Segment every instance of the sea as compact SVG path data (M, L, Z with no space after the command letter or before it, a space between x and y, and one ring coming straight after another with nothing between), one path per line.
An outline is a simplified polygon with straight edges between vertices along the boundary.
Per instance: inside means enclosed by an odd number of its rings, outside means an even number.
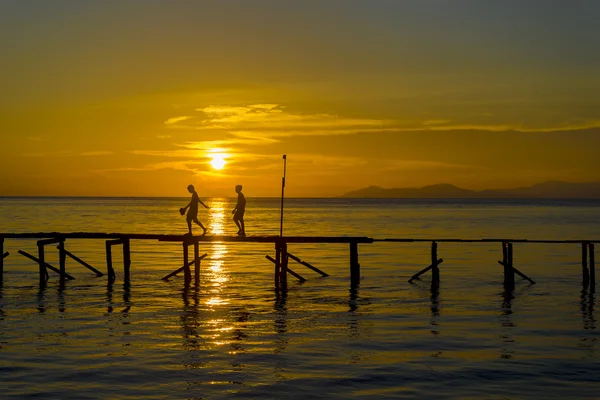
M4 239L4 274L0 294L0 399L240 399L600 399L600 349L595 292L582 283L581 244L514 244L514 266L537 283L533 285L517 276L515 290L504 289L501 243L438 243L438 254L441 259L439 288L432 288L429 271L410 284L409 278L430 264L430 242L359 244L361 277L359 289L351 291L348 244L289 244L289 252L329 274L326 278L291 260L289 267L307 279L302 283L289 275L287 294L274 291L274 266L265 256L275 254L273 243L201 243L201 284L185 285L181 273L164 282L161 277L183 266L182 244L149 240L131 241L131 284L124 284L122 254L117 246L113 251L116 281L112 284L69 258L66 271L76 278L61 288L53 271L46 286L39 287L37 265L17 250L37 255L36 239ZM365 236L373 238L465 239L600 240L600 200L497 200L311 199L284 199L283 234L290 236ZM187 204L188 198L32 198L0 197L0 232L98 232L184 234L188 228L178 209ZM245 220L247 236L279 235L281 199L248 198ZM232 219L235 198L205 198L210 210L200 209L199 220L209 228L209 235L236 235L237 229ZM90 239L66 239L65 248L99 270L106 272L105 241ZM47 245L46 262L58 267L58 250Z

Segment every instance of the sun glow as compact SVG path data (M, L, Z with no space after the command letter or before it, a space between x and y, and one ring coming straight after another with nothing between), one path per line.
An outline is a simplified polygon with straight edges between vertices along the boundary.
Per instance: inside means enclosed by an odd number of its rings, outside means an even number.
M226 164L225 157L223 154L215 154L211 155L212 158L210 162L211 166L216 170L220 170L224 168L225 164Z

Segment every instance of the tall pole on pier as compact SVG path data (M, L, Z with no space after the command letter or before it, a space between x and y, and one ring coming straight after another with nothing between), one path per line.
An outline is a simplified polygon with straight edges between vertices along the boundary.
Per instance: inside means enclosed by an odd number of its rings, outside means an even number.
M286 155L283 155L284 167L284 171L282 179L282 183L281 202L280 225L280 237L282 237L283 229L283 217L284 197L285 182L286 176L286 164L287 158L286 160Z

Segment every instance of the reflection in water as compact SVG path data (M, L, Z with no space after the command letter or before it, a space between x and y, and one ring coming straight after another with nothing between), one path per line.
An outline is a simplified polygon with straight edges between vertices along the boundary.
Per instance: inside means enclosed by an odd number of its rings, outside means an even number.
M580 307L582 318L583 329L589 334L593 334L596 328L596 321L594 313L595 299L595 291L586 286L581 290ZM595 359L595 344L598 339L594 336L589 335L580 339L580 346L589 350L589 355L590 359Z
M430 307L431 313L430 326L431 324L431 333L435 336L439 335L438 320L440 313L439 288L439 285L431 285L430 293L431 293L430 299L431 303Z
M40 285L40 287L37 294L37 308L39 312L43 314L46 310L45 299L45 295L46 285Z
M107 285L106 297L107 301L107 313L109 314L113 312L113 287L112 283L109 282Z
M64 288L60 288L59 286L58 293L58 309L61 314L64 314L65 310L65 303Z
M276 297L275 298L274 308L275 312L274 321L274 329L278 336L275 343L275 353L280 353L284 351L287 347L288 343L288 339L286 335L287 329L287 293L275 290Z
M591 330L596 329L596 321L594 316L595 294L592 292L588 291L586 287L584 287L581 292L580 304L581 314L582 312L583 329L587 330Z
M514 354L514 341L512 330L516 326L512 321L512 301L515 297L512 290L506 289L501 293L502 300L500 320L503 331L500 336L503 346L501 352L501 358L508 359L512 358Z

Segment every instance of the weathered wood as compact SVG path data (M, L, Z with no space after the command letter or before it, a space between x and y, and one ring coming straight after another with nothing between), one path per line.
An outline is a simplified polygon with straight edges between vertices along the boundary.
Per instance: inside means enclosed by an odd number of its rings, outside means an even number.
M582 243L581 245L581 249L582 277L583 285L587 285L589 282L589 278L590 278L587 264L588 260L587 249L588 251L588 243Z
M595 247L593 243L589 243L588 247L589 253L589 261L590 283L593 288L595 285Z
M280 243L278 240L275 244L276 258L275 256L276 263L275 261L274 280L275 286L278 290L279 288L280 283L281 263L281 252Z
M313 266L290 253L287 253L288 257L295 261L312 270L320 274L325 277L329 276L328 274Z
M104 275L102 272L96 269L72 253L65 249L64 250L65 254L72 259L87 268L94 272L98 277Z
M41 260L30 254L24 251L18 249L18 253L26 257L39 264ZM60 275L61 271L53 266L44 261L43 260L43 264L45 269L47 268ZM65 277L70 280L74 280L75 278L65 272ZM43 283L45 284L45 279Z
M129 238L125 238L122 240L123 248L123 253L124 275L124 283L127 284L130 282L130 269L131 265L130 246L130 242Z
M289 268L289 266L288 265L287 272L290 274L295 277L301 282L305 282L307 280L304 278L300 275ZM271 257L272 256L266 255L266 258L270 261L275 264L276 262L276 260ZM289 253L288 254L289 256Z
M200 273L201 263L199 255L199 244L196 240L196 242L194 242L194 251L195 271L195 284L199 286L200 278Z
M39 240L37 242L38 246L41 245L46 245L50 244L59 243L65 240L58 237L54 237L52 238L45 239Z
M510 242L504 242L503 245L504 248L503 253L503 257L507 257L503 264L504 270L504 287L510 290L514 289L515 285L514 274L515 272L513 266L513 244Z
M4 253L4 238L0 236L0 254L2 254L2 257L0 257L0 286L3 282L3 278L4 262L4 258L8 257L9 253L8 251Z
M437 242L433 241L431 244L431 254L432 276L432 280L431 282L433 286L438 286L440 281L440 274L438 265L437 260L438 259L437 254L437 246L438 248Z
M358 258L358 242L350 242L350 261L351 283L351 287L355 287L359 285L360 281L360 266Z
M40 286L43 286L49 278L46 268L45 264L44 244L38 242L37 244L38 248L38 253L39 275L39 282Z
M161 279L163 280L167 280L171 277L183 271L186 267L188 268L197 261L195 259L193 260L188 261L187 265L185 264L180 268L170 273ZM201 260L208 256L208 253L206 253L199 257L197 259Z
M60 241L58 246L59 254L59 266L60 270L59 285L63 288L65 283L66 265L66 255L64 249L64 241Z
M413 283L411 282L416 279L434 267L434 264L432 264L412 276L408 281L409 283ZM437 265L441 264L444 260L440 258L439 258L436 263Z
M113 268L112 259L112 244L110 240L107 240L105 244L106 256L107 267L107 271L108 283L112 283L116 280L116 276Z
M190 267L191 263L189 263L188 247L189 243L184 241L183 246L183 251L184 271L184 278L186 282L192 281L191 280L191 274L189 266Z
M280 286L282 290L287 290L287 275L288 265L289 259L287 255L287 245L284 241L281 244L281 259L280 282Z
M531 284L536 284L536 282L517 269L513 266L512 268L514 272L515 273L520 276L524 279L528 280ZM498 261L498 264L502 265L506 267L510 265L507 264L505 265L502 261Z

